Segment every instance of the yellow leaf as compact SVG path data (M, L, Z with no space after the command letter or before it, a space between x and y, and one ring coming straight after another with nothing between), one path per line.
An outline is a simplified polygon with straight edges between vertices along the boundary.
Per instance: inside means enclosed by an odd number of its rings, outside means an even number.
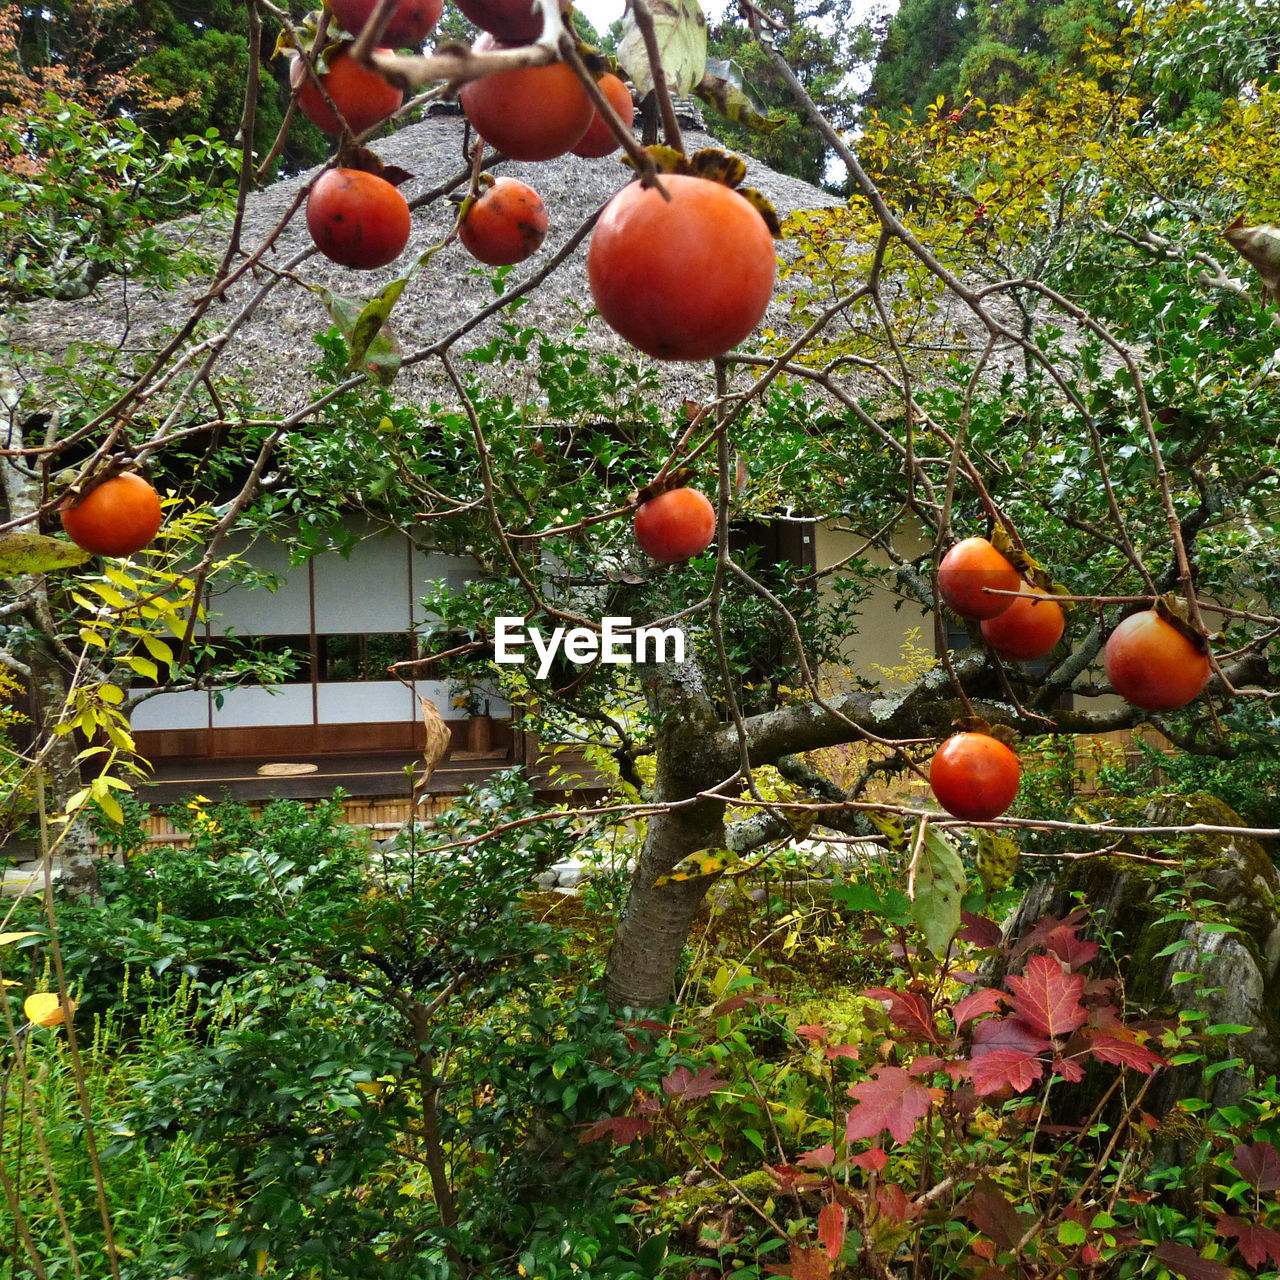
M695 878L719 875L741 860L732 850L721 848L700 850L682 860L671 873L658 877L652 887L657 888L670 883L679 882Z
M35 1025L50 1027L61 1025L70 1017L74 1016L76 1007L75 1002L69 1000L64 1007L56 993L37 993L28 997L24 1003L24 1014L28 1021Z
M30 937L39 936L37 931L24 931L16 932L0 933L0 946L8 945Z

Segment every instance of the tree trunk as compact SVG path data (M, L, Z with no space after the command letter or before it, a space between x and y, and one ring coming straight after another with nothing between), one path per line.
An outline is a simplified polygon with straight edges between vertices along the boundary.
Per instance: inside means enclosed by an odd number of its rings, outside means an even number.
M672 998L683 949L692 922L709 884L704 878L654 887L654 882L691 853L725 846L724 803L712 800L700 800L651 817L606 967L605 990L612 1007L642 1009L667 1004ZM679 804L718 782L718 753L711 749L714 736L723 727L705 690L701 671L691 656L688 662L646 665L639 672L651 711L660 722L656 742L655 802Z
M43 633L49 614L45 574L31 574L6 582L16 597L30 602L20 615L35 635L9 654L14 662L5 664L19 671L33 702L33 746L38 755L43 749L48 778L47 803L51 811L62 811L68 798L81 787L80 769L75 757L79 749L74 734L55 735L53 731L68 696L67 675ZM75 821L63 832L59 846L63 883L69 887L92 890L96 885L96 872L91 855L91 834L83 821ZM40 504L40 489L36 476L0 459L0 481L8 517L15 519L34 515ZM23 447L22 428L16 414L10 414L7 444L17 451Z
M724 844L722 805L704 804L695 808L652 817L623 911L618 923L605 974L605 991L612 1007L650 1008L668 1003L674 994L675 980L690 927L709 884L705 879L681 881L654 888L654 881L691 853Z
M67 695L67 675L54 657L38 639L23 655L30 671L30 689L35 711L35 733L37 750L49 744L45 758L48 783L46 802L51 812L64 811L67 800L83 785L77 756L79 747L74 734L54 735L53 729L60 717ZM93 892L98 885L89 828L81 818L66 826L58 845L58 861L61 867L61 884L75 891Z

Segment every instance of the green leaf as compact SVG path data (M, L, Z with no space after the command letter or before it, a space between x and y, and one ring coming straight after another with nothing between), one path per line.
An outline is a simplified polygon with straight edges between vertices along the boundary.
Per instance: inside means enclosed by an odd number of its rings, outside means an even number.
M1018 844L1013 837L980 827L975 833L977 848L977 869L980 880L988 897L1008 885L1016 869L1020 855Z
M1066 1245L1077 1245L1085 1243L1087 1238L1086 1229L1079 1223L1068 1219L1059 1223L1057 1234L1059 1243Z
M390 382L400 368L400 347L392 331L385 321L408 278L392 282L378 295L367 304L358 299L347 298L321 286L312 288L319 295L336 326L341 330L350 350L350 357L346 367L348 371L363 367L381 382Z
M28 532L17 531L0 536L0 575L14 577L69 568L83 563L91 558L91 554L71 542Z
M767 116L760 105L746 90L742 69L737 63L730 60L713 60L707 62L704 77L693 87L693 94L726 119L766 135L774 132L785 124L785 118Z
M659 57L670 92L675 97L687 96L702 79L706 71L707 37L706 18L696 0L648 0L653 17ZM629 9L624 21L624 33L618 49L618 61L634 84L638 96L641 100L653 90L653 79L643 38Z
M388 325L389 314L409 281L406 277L392 281L368 302L360 313L349 336L351 352L347 370L355 371L363 365L378 376L380 381L389 382L398 371L400 362L399 345Z
M961 904L965 887L965 873L960 857L954 848L938 830L927 827L915 874L915 894L913 904L913 916L930 950L939 956L943 955L961 925Z

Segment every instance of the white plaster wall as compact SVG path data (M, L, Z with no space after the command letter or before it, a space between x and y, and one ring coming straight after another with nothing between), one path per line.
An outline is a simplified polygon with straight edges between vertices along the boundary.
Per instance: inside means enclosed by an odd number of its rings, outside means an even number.
M470 558L444 554L439 552L426 552L416 551L413 558L412 603L412 617L415 625L434 619L439 615L427 613L421 606L420 597L442 581L450 582L456 590L465 579L475 574L476 564Z
M159 694L146 700L131 711L130 718L131 727L135 730L184 729L204 728L208 727L209 705L208 693L201 691Z
M316 630L318 634L342 634L404 632L411 628L408 539L397 533L365 538L354 547L348 559L336 554L324 554L313 559Z
M212 714L213 728L240 728L261 725L300 725L313 723L311 685L279 686L274 693L262 687L244 687L227 690L223 695L223 705L220 709L215 705Z
M419 708L410 689L397 681L320 683L317 687L318 721L323 724L358 723L395 723L416 719Z
M225 635L229 629L244 636L308 634L310 626L310 608L307 565L290 566L286 551L277 544L260 539L248 547L246 538L241 537L228 548L239 553L254 566L285 577L285 584L275 592L259 587L238 586L213 595L208 604L210 633L216 636Z
M850 618L851 627L856 626L859 634L849 636L842 646L847 662L854 672L872 679L880 679L872 664L890 668L902 664L901 647L910 628L917 625L921 631L920 647L933 654L934 638L932 614L911 601L905 601L897 611L894 606L901 598L887 588L874 584L858 613ZM814 529L816 566L820 570L832 566L859 549L865 541L864 537L835 529L830 524L818 523ZM898 532L894 549L909 560L928 550L929 544L920 532ZM873 549L864 555L868 563L886 567L891 563L882 553ZM831 590L829 579L823 579L820 590L829 595Z

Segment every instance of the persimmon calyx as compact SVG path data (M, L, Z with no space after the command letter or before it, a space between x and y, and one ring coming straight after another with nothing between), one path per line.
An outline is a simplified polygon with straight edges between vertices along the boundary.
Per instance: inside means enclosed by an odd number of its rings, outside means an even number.
M702 148L689 157L674 148L658 144L643 148L658 175L673 174L703 178L734 190L751 204L760 213L773 239L782 238L781 220L771 202L757 189L740 186L747 174L746 164L740 157L716 148ZM621 162L638 171L640 167L631 156L623 156Z
M627 501L628 508L640 506L670 490L687 487L694 476L694 470L689 467L678 467L660 478L654 480L642 488L631 493Z

